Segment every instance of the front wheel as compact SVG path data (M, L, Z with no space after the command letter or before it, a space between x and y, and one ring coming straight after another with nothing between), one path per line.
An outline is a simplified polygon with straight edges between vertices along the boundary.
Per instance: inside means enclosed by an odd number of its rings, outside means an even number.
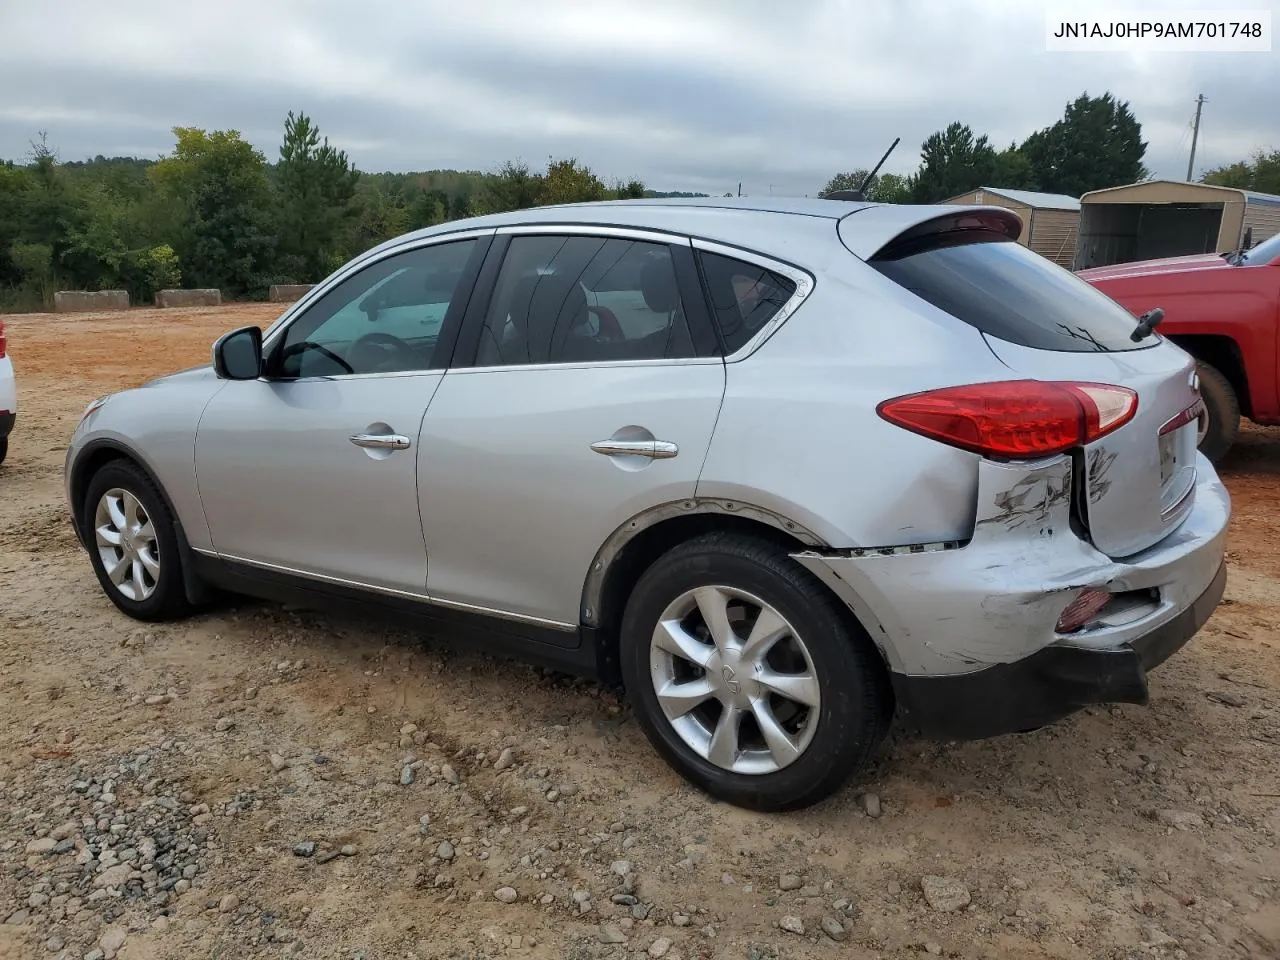
M138 620L161 621L178 618L192 611L185 594L178 546L172 515L157 488L141 469L129 462L115 461L101 468L89 481L84 507L92 565L104 592L121 611Z
M1206 412L1199 425L1198 444L1200 451L1212 462L1217 463L1233 446L1238 436L1241 416L1237 394L1229 380L1216 368L1199 360L1197 366L1201 396L1205 404Z
M798 809L819 802L865 765L888 729L892 701L882 663L869 640L816 579L771 543L735 534L710 534L678 546L662 557L640 578L626 606L621 631L621 662L624 679L639 722L654 747L679 773L714 797L759 812Z

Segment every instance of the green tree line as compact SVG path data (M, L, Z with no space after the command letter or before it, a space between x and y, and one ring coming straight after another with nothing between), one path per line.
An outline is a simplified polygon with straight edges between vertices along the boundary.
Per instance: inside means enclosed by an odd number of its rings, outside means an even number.
M977 135L969 125L957 121L928 137L921 146L919 167L909 175L882 174L867 189L867 199L880 202L935 203L984 186L1041 191L1078 197L1089 191L1138 182L1150 176L1143 162L1148 144L1142 140L1141 126L1128 105L1108 92L1094 98L1085 93L1066 105L1063 116L1052 125L1031 133L1025 140L1000 149L985 135ZM1250 159L1207 171L1200 180L1205 183L1280 194L1280 150L1258 151ZM857 188L868 176L866 168L837 174L823 188L820 195Z
M127 289L134 303L148 302L157 289L176 286L221 288L227 298L262 298L270 284L314 282L365 249L410 230L468 216L547 204L646 196L703 196L695 193L656 193L637 180L607 182L576 158L551 158L542 170L512 160L491 171L432 170L412 173L360 173L344 152L331 145L307 115L289 113L274 163L236 132L175 127L173 151L155 161L121 156L63 163L41 134L24 160L0 161L0 311L46 308L57 289ZM917 169L909 175L881 174L869 185L868 198L879 202L934 203L985 185L1072 195L1148 178L1141 127L1128 105L1108 92L1094 98L1085 93L1068 104L1061 119L1002 149L958 121L924 140ZM1280 150L1269 150L1205 173L1202 182L1280 194ZM866 169L835 174L819 195L857 187L866 179Z
M983 186L1042 191L1078 197L1089 190L1139 181L1149 176L1142 162L1148 145L1141 139L1141 127L1128 106L1108 92L1095 98L1084 93L1066 106L1062 119L1029 135L1024 141L1000 148L959 120L930 135L921 145L919 167L907 177L890 174L878 176L867 192L868 200L904 203L935 203ZM864 169L835 175L819 195L857 187L868 174Z
M134 303L148 302L158 289L175 286L220 288L227 298L262 298L270 284L315 282L361 251L410 230L472 215L546 204L656 195L637 180L609 184L575 158L551 159L542 171L512 161L491 172L446 170L375 174L358 172L345 152L331 145L307 114L287 115L277 161L272 162L235 130L208 131L189 127L175 128L173 151L155 161L121 157L62 163L42 134L24 162L0 161L0 311L46 308L57 289L127 289Z

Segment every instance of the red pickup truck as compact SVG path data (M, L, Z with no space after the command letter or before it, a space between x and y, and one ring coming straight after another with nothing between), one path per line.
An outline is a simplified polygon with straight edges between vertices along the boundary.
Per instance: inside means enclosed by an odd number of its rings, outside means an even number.
M1200 388L1208 412L1201 424L1200 450L1210 459L1217 462L1235 443L1242 415L1261 425L1280 425L1280 237L1276 235L1246 251L1180 257L1080 270L1077 275L1120 303L1137 317L1158 306L1165 312L1157 332L1190 353L1198 361Z

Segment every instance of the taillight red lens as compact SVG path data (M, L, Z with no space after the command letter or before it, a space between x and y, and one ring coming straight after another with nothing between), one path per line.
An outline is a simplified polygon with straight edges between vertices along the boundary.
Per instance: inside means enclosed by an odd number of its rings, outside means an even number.
M7 353L7 339L4 321L0 319L0 359L3 359Z
M1137 410L1137 394L1128 388L1092 383L1019 380L957 386L891 399L880 404L876 412L889 422L944 443L991 457L1015 459L1052 455L1093 441L1130 421Z

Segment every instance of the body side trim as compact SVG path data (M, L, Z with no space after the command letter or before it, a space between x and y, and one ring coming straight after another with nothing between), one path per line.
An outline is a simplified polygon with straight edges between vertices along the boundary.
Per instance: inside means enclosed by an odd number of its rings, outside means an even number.
M459 602L433 598L424 593L401 590L317 573L287 566L269 563L204 549L193 552L223 561L302 578L312 581L416 601L427 605L445 608L567 632L578 630L578 625Z

